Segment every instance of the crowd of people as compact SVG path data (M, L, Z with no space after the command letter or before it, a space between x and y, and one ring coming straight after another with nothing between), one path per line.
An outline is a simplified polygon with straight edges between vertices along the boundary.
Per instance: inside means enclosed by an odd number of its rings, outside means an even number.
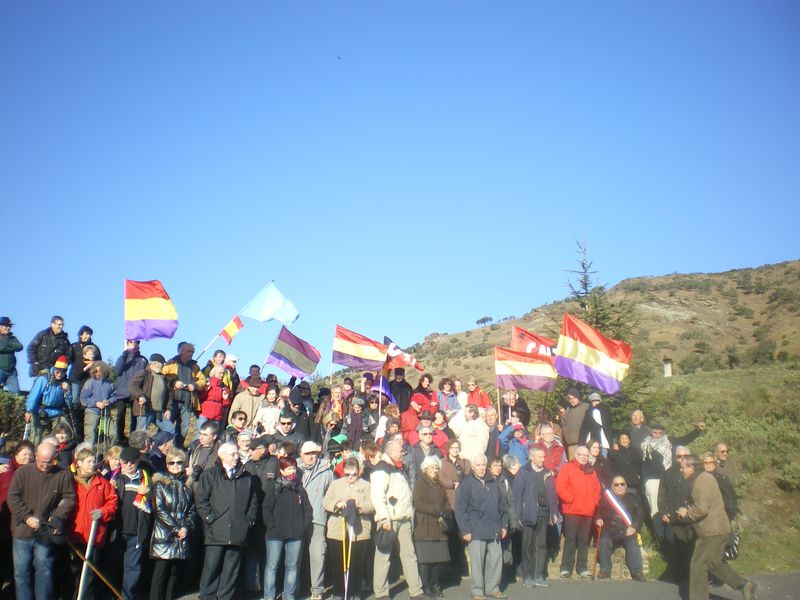
M465 381L421 375L415 388L406 381L404 369L394 369L392 381L371 373L313 392L306 380L281 386L273 374L263 379L257 364L240 380L235 357L218 349L203 368L193 359L194 345L181 341L172 360L155 353L146 360L133 340L116 362L114 383L86 325L71 345L59 316L27 346L33 384L25 400L26 439L7 449L8 461L0 467L0 533L6 537L3 581L13 583L17 598L74 598L83 573L85 597L109 597L113 588L126 600L148 595L153 600L176 597L183 589L199 588L201 599L232 598L238 593L258 594L266 600L304 598L389 597L390 584L402 570L410 599L437 598L467 575L473 600L506 599L505 586L519 579L526 588L550 587L548 564L560 551L559 578L593 578L588 547L595 538L599 579L611 578L613 549L622 545L631 578L645 582L639 535L646 523L668 551L673 576L690 582L690 600L708 598L708 574L753 598L756 584L741 577L723 560L738 509L731 479L736 477L724 442L698 458L687 447L705 431L704 422L682 439L671 435L636 410L624 430L615 431L602 396L593 391L584 403L574 387L551 415L545 407L532 412L515 391L505 391L496 407L474 378ZM6 316L0 319L0 385L17 392L14 353L22 349ZM82 569L85 552L93 568Z

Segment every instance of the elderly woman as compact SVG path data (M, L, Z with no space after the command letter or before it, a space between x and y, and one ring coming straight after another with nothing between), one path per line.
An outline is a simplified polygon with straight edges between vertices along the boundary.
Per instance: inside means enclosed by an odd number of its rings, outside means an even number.
M718 471L717 464L714 454L710 452L704 452L699 458L703 466L704 471L712 474L717 481L723 500L725 511L730 521L733 521L738 513L738 500L733 486L728 477Z
M454 438L449 440L445 445L444 457L442 461L440 473L440 481L445 490L450 508L453 511L455 507L455 491L462 478L468 474L471 468L470 461L461 457L460 454L461 447L458 439Z
M167 452L166 459L167 473L153 475L153 513L154 519L150 551L150 557L154 560L154 564L150 594L150 600L171 600L174 596L174 588L187 564L191 548L191 538L195 528L196 514L192 490L187 483L185 475L186 455L182 450L174 447Z
M443 486L439 479L441 461L437 456L429 455L421 463L422 476L416 480L413 492L413 499L415 510L415 525L413 534L424 594L429 596L444 597L440 585L443 564L450 561L447 532L443 530L452 527L452 512Z
M349 568L349 574L346 586L349 594L357 596L367 562L366 558L371 542L371 516L374 512L374 507L370 498L370 483L359 477L361 469L358 457L349 457L343 463L343 477L333 481L325 494L323 501L323 509L329 514L327 522L327 548L328 572L337 574L347 562ZM343 597L345 584L343 575L333 577L334 596Z
M278 477L273 480L267 480L264 486L263 516L266 527L267 561L265 572L263 596L264 600L276 600L275 582L281 559L285 551L283 596L284 600L295 600L298 573L302 558L302 549L305 532L311 527L313 510L306 492L298 478L297 461L291 457L283 457L278 460Z

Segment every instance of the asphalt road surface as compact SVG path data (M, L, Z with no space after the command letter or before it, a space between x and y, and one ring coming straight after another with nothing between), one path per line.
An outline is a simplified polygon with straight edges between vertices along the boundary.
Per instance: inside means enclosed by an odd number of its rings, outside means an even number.
M554 579L550 588L537 588L530 591L518 583L510 585L504 590L511 600L688 600L688 591L674 584L658 581L650 581L643 583L628 581L585 581L573 579L568 581ZM800 600L800 572L796 573L756 575L750 578L758 583L757 599L762 600ZM451 587L444 590L445 600L471 600L468 581L464 579L459 587ZM711 600L741 600L742 594L725 586L717 587L709 587ZM407 600L408 596L403 583L393 586L391 593L392 600ZM195 594L184 596L183 600L194 600L199 597ZM239 598L254 598L257 596L239 596Z

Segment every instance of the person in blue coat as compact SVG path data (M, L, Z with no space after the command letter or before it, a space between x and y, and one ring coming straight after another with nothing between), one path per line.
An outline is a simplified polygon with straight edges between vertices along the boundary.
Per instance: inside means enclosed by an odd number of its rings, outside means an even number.
M104 434L112 446L116 439L116 412L113 407L116 402L113 392L113 386L110 380L110 368L103 361L96 361L90 368L90 379L86 381L81 391L80 402L84 409L84 441L94 446L97 439L98 422L103 418L109 418Z
M520 423L507 425L499 434L499 440L503 454L510 454L516 457L522 465L528 463L528 453L532 443L528 437L524 426Z
M48 372L37 376L33 383L25 404L24 422L32 424L34 443L38 445L45 429L52 431L57 421L62 420L67 403L67 397L69 386L66 380L67 360L65 356L60 356Z

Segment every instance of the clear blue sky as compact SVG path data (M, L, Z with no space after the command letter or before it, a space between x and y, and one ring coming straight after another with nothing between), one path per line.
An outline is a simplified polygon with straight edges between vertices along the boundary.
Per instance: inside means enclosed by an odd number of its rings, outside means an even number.
M142 351L174 355L176 341L191 340L200 348L271 278L302 312L292 331L319 347L324 359L318 370L327 376L335 323L381 340L384 334L407 346L431 332L463 331L481 317L517 315L566 295L566 270L574 267L575 239L586 241L604 284L639 275L724 270L798 258L797 228L800 215L800 3L788 1L674 1L500 1L60 2L10 0L0 3L0 173L4 257L0 312L16 321L15 333L25 344L59 312L73 340L80 325L89 323L105 356L116 357L123 345L123 279L160 279L177 304L181 322L175 340L144 342ZM264 360L280 325L248 322L231 347L243 366Z

